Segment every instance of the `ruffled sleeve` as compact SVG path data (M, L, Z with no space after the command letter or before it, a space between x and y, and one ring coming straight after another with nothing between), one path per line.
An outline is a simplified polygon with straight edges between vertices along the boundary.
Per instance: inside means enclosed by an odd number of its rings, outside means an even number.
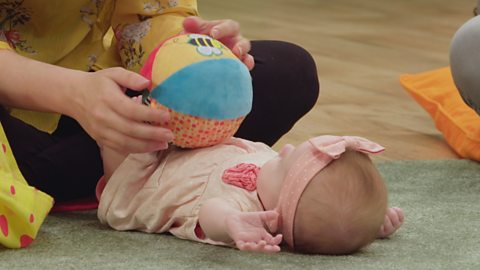
M194 15L198 15L196 0L155 0L145 1L117 0L111 24L113 29L113 42L106 56L111 58L118 56L122 66L130 70L138 72L148 56L149 52L164 40L177 34L182 31L182 23L185 17ZM93 69L103 69L102 60Z

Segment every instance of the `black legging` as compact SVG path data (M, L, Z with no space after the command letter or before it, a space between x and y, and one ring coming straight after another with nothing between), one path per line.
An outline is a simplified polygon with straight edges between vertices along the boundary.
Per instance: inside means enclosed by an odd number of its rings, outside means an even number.
M57 202L65 201L93 196L96 183L103 173L101 158L97 144L80 126L76 121L66 116L62 116L57 129L52 135L42 132L31 126L9 115L5 110L0 109L0 119L21 172L29 184L53 196ZM235 136L272 145L284 134L289 131L296 122L314 106L318 97L319 87L315 63L310 54L303 49L290 43L275 41L253 41L251 53L255 59L255 67L251 73L253 80L253 108L242 124Z

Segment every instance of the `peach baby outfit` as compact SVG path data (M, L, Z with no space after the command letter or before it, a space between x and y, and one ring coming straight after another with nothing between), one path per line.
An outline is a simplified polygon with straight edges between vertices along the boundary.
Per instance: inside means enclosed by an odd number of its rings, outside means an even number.
M169 232L180 238L215 244L223 244L207 239L202 239L194 233L197 226L199 210L203 203L212 198L220 197L235 205L240 211L263 211L262 205L257 196L256 190L250 191L222 181L222 176L225 171L239 164L253 164L260 167L267 161L274 157L278 154L265 144L234 138L223 143L210 147L191 150L183 150L176 148L153 153L129 155L114 173L101 193L99 200L98 217L102 223L107 224L116 230L136 230L153 233Z

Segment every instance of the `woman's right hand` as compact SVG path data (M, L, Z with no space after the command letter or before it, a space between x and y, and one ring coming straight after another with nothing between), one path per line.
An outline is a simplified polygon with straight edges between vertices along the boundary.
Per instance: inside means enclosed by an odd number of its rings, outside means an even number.
M73 103L69 110L69 115L77 120L87 133L95 139L98 143L112 148L118 151L131 153L156 151L167 148L169 142L173 140L173 133L168 129L149 123L166 123L169 119L169 114L165 112L139 104L124 94L126 88L140 91L146 88L150 82L139 74L120 68L111 68L91 73L84 73L83 85L73 86L78 88Z
M126 88L140 91L147 87L150 82L139 74L120 68L111 68L96 72L87 72L69 69L33 60L22 56L12 51L0 49L0 105L11 107L38 111L53 112L67 115L77 120L90 136L94 138L100 145L104 145L123 153L148 152L167 148L167 142L173 140L173 133L169 130L145 122L164 123L169 119L168 113L139 104L124 94Z

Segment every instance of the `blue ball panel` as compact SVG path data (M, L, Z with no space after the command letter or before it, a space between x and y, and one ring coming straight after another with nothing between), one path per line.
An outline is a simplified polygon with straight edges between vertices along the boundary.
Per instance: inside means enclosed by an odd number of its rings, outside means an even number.
M233 59L212 59L199 62L189 65L173 74L162 83L152 90L151 95L153 99L175 111L204 118L221 120L226 119L232 119L247 115L251 111L253 97L251 77L248 70L240 61Z

